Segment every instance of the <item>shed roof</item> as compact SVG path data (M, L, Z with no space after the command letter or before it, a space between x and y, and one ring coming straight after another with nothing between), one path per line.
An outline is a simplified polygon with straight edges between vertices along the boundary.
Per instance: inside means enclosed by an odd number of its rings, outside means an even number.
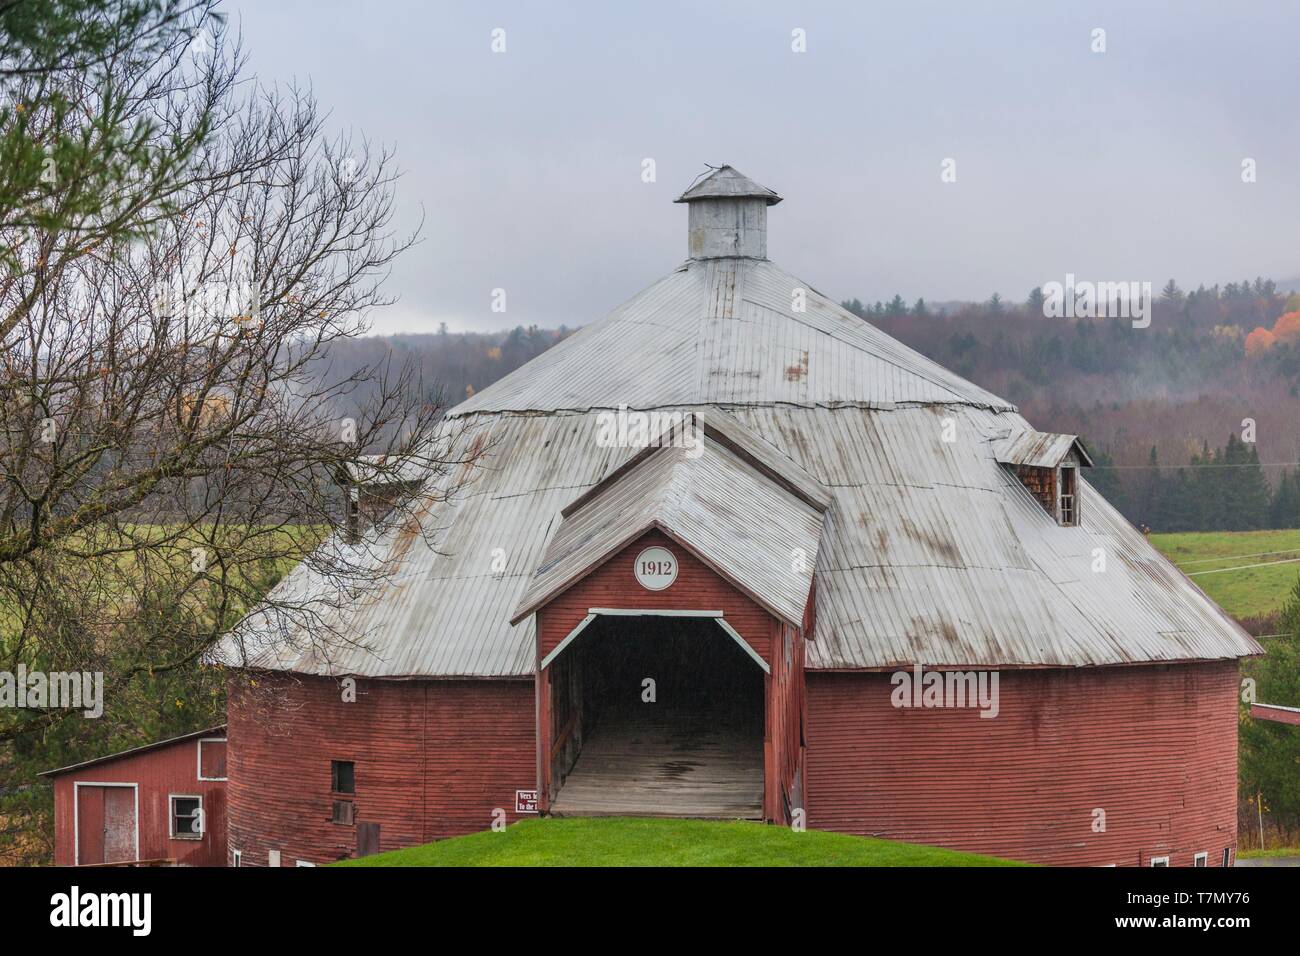
M202 730L196 731L90 759L82 762L40 772L37 776L53 776L96 765L128 757L132 757L149 751L162 748L187 741L210 737L225 733L227 725L223 724Z

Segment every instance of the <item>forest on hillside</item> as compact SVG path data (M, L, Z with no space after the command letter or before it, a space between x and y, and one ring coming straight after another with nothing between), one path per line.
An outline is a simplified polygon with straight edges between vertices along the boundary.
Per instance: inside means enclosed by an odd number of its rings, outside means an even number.
M1008 303L996 294L984 302L929 308L922 299L908 307L901 298L866 305L854 298L841 305L910 346L1015 404L1039 430L1081 434L1097 465L1086 476L1137 525L1161 531L1246 530L1300 526L1300 296L1281 292L1273 281L1259 278L1185 292L1171 279L1153 301L1149 327L1137 329L1128 318L1050 318L1045 315L1043 289L1033 289L1023 303Z

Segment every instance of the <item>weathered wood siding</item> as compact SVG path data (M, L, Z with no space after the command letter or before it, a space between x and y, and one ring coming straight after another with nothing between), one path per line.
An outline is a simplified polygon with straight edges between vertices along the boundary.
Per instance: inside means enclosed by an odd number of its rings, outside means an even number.
M243 866L266 866L272 849L280 851L281 866L293 866L299 860L320 864L355 855L358 823L380 824L380 849L385 851L490 828L496 808L504 809L507 822L515 822L515 791L535 788L533 682L526 680L358 680L356 702L345 704L339 684L333 679L269 676L250 689L238 677L229 683L229 825L231 850L241 850ZM331 760L355 763L355 822L351 825L332 823L332 802L348 798L331 793Z
M1210 865L1218 865L1225 847L1236 849L1238 670L1236 661L1070 670L1003 671L1000 676L1000 715L994 719L980 718L978 710L893 708L889 674L808 673L807 803L810 826L1060 865L1149 865L1152 856L1171 856L1171 865L1192 865L1194 853L1207 852ZM1105 833L1093 832L1096 809L1105 811Z

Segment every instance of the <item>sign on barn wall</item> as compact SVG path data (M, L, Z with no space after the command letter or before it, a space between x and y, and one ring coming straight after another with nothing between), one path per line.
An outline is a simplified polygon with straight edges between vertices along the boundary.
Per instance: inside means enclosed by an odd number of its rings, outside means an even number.
M637 581L648 590L657 591L664 590L673 584L678 575L678 564L673 554L665 548L656 546L644 550L636 557L634 569Z
M516 813L538 813L538 790L516 790Z

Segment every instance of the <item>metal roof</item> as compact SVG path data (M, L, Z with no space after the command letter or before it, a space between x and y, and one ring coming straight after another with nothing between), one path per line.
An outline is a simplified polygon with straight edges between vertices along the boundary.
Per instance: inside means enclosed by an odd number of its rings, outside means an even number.
M455 408L451 414L462 416L477 412L570 410L788 404L808 407L850 405L887 409L908 405L963 404L1014 411L1013 405L974 385L881 332L765 259L714 258L689 261L601 320L587 326Z
M772 190L753 181L729 165L723 165L706 176L676 199L675 203L685 203L705 199L759 198L766 200L767 205L775 205L783 199Z
M1076 435L1048 433L1025 429L997 443L994 455L1001 464L1054 468L1061 464L1073 450L1077 454L1082 464L1091 467L1093 463L1090 456Z
M633 467L622 467L582 497L580 507L568 507L511 619L513 624L541 607L603 562L652 528L659 528L775 616L798 628L802 624L816 562L825 511L769 476L747 457L736 453L717 436L705 438L701 448L677 446L654 447L635 457Z
M230 663L315 673L394 677L527 677L535 661L533 616L510 623L540 565L580 552L584 544L562 518L563 508L610 540L638 522L582 504L583 495L642 452L599 440L610 410L699 412L723 436L726 412L743 428L710 452L713 468L689 472L668 455L626 468L614 483L628 510L642 517L664 507L665 489L690 490L676 517L718 553L737 526L710 513L709 507L734 509L735 521L753 520L767 562L812 527L765 527L764 507L791 508L790 502L729 458L763 459L789 480L783 491L802 486L828 499L815 571L816 623L806 655L812 669L890 668L900 666L1058 667L1231 658L1261 653L1261 647L1083 481L1080 525L1061 528L1001 464L1008 435L1035 445L1041 440L1010 404L890 338L765 259L714 258L689 261L638 295L451 411L447 422L458 427L450 454L463 457L473 441L487 449L468 482L450 476L451 500L427 510L419 529L385 526L366 538L362 547L392 573L366 600L326 602L312 627L273 627L256 612L231 634L219 656ZM306 603L338 592L305 563L283 579L275 594ZM778 590L776 568L751 565L742 572L769 592ZM1079 447L1073 436L1050 436L1045 448L1025 460L1052 460L1060 448ZM697 491L681 481L688 472L703 482Z

